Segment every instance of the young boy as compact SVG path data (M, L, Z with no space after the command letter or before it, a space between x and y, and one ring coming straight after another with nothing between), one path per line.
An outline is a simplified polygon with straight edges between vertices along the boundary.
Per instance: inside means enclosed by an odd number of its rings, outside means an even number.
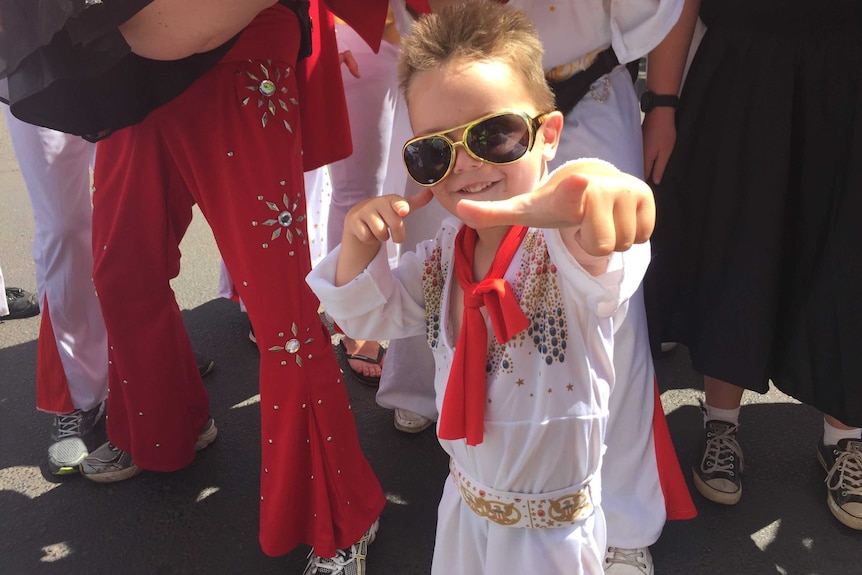
M543 76L541 44L530 21L520 12L495 3L469 2L420 20L403 45L399 72L415 137L404 146L404 160L411 177L427 189L409 199L389 195L360 203L347 214L342 242L308 277L309 284L344 331L355 338L397 338L425 333L435 356L439 441L452 459L440 506L432 574L491 573L601 573L606 542L601 500L600 471L609 396L614 383L613 336L620 308L639 286L649 258L607 253L616 243L607 239L624 228L637 230L632 239L645 242L654 221L647 185L598 160L580 160L560 169L581 174L564 180L560 171L548 175L546 163L554 157L563 121ZM433 197L456 218L446 220L434 239L422 243L391 272L381 241L403 239L405 218ZM627 223L618 218L623 212L633 216Z

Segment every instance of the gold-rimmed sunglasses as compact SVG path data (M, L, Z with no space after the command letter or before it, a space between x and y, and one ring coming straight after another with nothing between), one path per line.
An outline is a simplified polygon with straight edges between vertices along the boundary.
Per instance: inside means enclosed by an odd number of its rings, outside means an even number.
M534 117L520 111L506 110L487 115L463 125L440 132L410 139L403 147L403 160L410 177L422 186L432 186L442 181L453 169L456 154L454 149L461 144L469 155L475 159L497 165L506 165L517 161L532 149L538 129L548 113L542 113ZM463 135L459 141L454 141L444 134L463 130Z

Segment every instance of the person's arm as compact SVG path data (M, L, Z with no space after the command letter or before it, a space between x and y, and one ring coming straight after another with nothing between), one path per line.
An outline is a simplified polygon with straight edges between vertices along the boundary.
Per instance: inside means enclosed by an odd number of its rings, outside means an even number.
M229 40L242 30L264 9L275 4L277 0L155 0L119 27L120 31L134 53L145 58L157 60L176 60L215 49Z
M677 22L662 42L648 54L647 78L646 85L647 90L660 95L679 95L684 69L700 5L700 0L685 0L683 9ZM675 144L676 135L675 108L662 106L653 109L645 115L643 124L644 170L645 178L658 184L661 180L668 160Z
M396 244L404 241L405 235L403 219L410 213L427 204L433 196L429 188L424 188L420 193L406 198L394 194L372 198L359 203L350 210L345 218L343 235L335 275L335 286L340 287L350 282L362 273L374 258L384 242L391 238Z

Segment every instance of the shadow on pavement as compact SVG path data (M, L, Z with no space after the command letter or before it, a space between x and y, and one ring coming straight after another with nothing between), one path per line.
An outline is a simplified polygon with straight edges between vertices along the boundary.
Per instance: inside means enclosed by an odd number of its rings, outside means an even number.
M265 557L258 547L259 407L256 401L258 352L248 339L247 321L234 302L215 300L183 313L195 348L216 361L216 370L205 381L210 394L212 413L219 426L219 439L186 469L173 473L145 473L124 483L98 486L75 475L53 483L42 479L50 417L34 411L35 341L0 349L0 570L4 575L61 574L298 574L303 570L307 547L280 558ZM747 465L743 500L733 508L710 503L693 491L700 516L690 521L669 523L653 550L657 575L709 575L785 573L791 575L845 575L858 572L860 534L840 525L826 509L822 472L813 454L821 431L819 414L804 406L784 403L752 404L742 409L742 439ZM375 405L373 388L350 384L349 389L362 444L389 498L377 539L369 551L368 572L376 575L427 575L433 547L437 500L447 473L447 459L430 430L413 437L394 430L391 412ZM702 419L698 408L686 404L669 414L669 424L687 479L697 454ZM698 378L688 367L686 352L679 349L657 362L663 388L688 392L699 387Z

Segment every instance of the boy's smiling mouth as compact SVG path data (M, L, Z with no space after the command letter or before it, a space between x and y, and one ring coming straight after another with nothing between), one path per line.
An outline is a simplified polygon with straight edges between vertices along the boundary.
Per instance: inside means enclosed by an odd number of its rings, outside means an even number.
M464 187L459 190L460 192L467 193L471 194L481 192L495 184L497 182L481 182L483 183L478 183Z

